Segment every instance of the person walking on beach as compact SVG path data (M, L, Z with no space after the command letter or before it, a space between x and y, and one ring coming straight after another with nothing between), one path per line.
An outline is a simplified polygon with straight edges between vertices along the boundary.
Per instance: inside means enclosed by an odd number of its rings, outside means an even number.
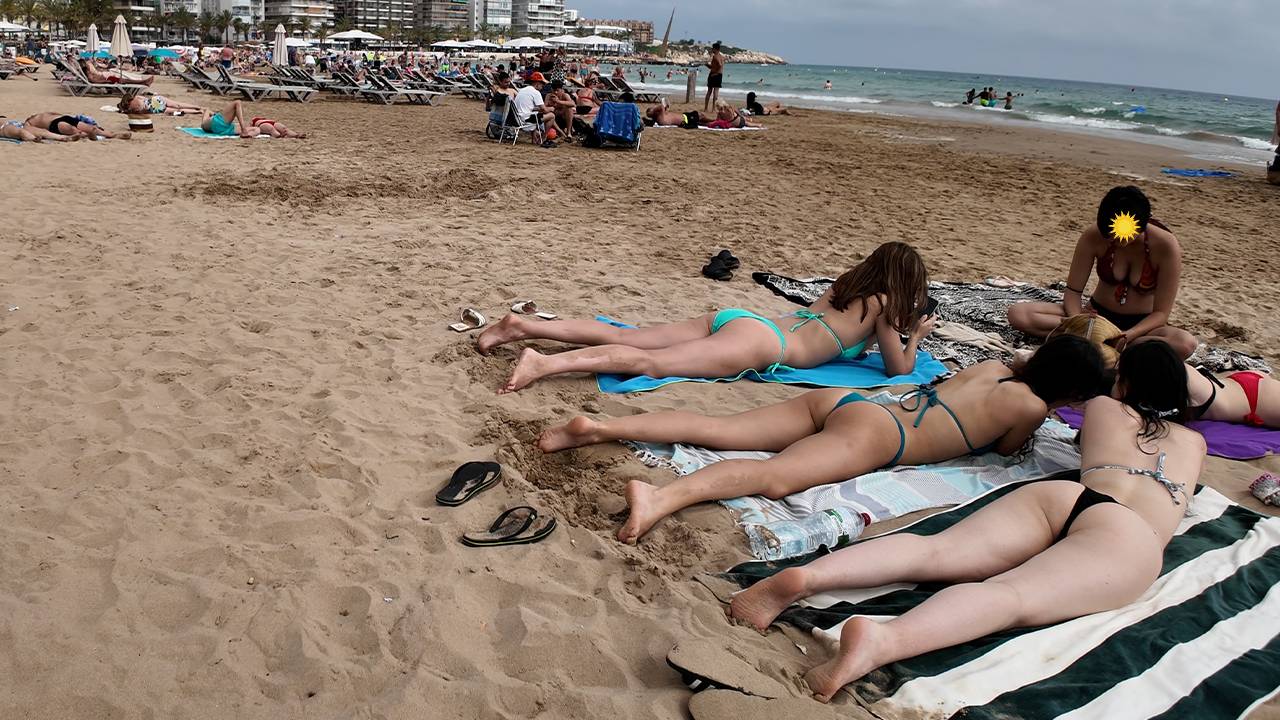
M712 104L719 101L719 91L722 86L725 60L721 52L721 41L716 41L710 48L710 58L707 64L709 69L707 84L707 92L704 104L704 113L709 112Z

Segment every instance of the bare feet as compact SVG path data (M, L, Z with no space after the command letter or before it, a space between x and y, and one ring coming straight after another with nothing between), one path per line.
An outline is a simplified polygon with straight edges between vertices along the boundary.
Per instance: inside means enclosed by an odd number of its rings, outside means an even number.
M629 517L617 534L617 539L626 544L634 544L660 520L666 516L656 506L658 488L644 481L634 480L627 483L625 495L630 511Z
M125 132L117 133L113 139L128 140L132 139L132 132L127 131Z
M600 442L604 440L600 435L601 423L584 416L580 416L563 425L547 429L540 436L537 443L539 448L545 453L550 453Z
M789 568L756 584L734 596L730 603L729 614L732 618L746 623L763 633L782 611L796 601L808 595L804 570L800 568Z
M514 314L509 314L496 324L483 332L477 340L478 351L482 354L487 354L494 348L506 343L526 338L522 319Z
M544 369L547 357L530 348L525 348L518 359L506 384L498 390L498 394L505 394L517 391L524 388L544 375Z
M817 700L826 703L847 684L856 680L882 664L875 658L883 656L884 645L888 639L887 627L866 617L853 617L848 620L842 628L838 655L828 662L813 668L805 675L805 679Z

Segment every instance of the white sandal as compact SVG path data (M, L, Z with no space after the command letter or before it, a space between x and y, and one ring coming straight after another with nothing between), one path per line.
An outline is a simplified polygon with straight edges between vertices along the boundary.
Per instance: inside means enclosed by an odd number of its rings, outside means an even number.
M518 314L532 315L540 319L547 320L554 320L559 319L557 315L553 313L539 311L538 307L535 301L531 300L516 300L511 307L512 312Z
M460 313L461 322L451 324L447 327L456 332L466 332L478 329L485 326L488 322L486 317L477 310L470 308L463 308Z

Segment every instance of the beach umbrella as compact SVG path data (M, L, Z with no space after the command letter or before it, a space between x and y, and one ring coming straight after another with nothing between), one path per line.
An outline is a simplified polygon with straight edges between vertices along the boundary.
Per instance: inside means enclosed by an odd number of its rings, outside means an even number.
M149 55L154 58L174 60L180 57L179 53L169 48L157 48L150 51Z
M83 47L87 45L84 41L76 40L69 40L64 42L64 44L69 47Z
M129 38L127 25L123 15L117 15L113 25L112 37L110 50L112 55L119 57L125 57L132 55L131 44Z
M87 59L109 59L113 56L109 50L99 50L95 52L87 52L89 51L82 52L80 56Z
M585 46L590 44L585 39L570 35L563 35L547 38L546 42L555 45L562 45Z
M286 47L310 47L314 42L300 38L287 37L285 41Z
M286 33L284 25L281 22L275 29L273 48L273 63L279 66L284 66L288 65L288 58L286 40Z
M96 52L99 48L99 39L98 30L95 24L90 24L87 31L87 41L84 45L88 48L89 52Z
M335 40L351 40L380 41L384 38L375 34L356 29L346 31L333 34L328 36L328 39Z
M471 48L498 48L498 45L481 39L474 39L463 44Z
M516 50L525 49L540 49L550 47L548 43L532 37L526 36L507 41L503 47Z

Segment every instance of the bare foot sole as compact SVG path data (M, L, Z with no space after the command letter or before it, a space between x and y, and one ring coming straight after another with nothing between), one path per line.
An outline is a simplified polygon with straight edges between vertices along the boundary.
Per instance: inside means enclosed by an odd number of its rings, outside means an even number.
M753 627L759 632L764 633L780 613L797 600L806 595L804 571L798 568L790 568L759 582L733 597L730 603L729 612L730 617Z
M628 483L625 489L625 495L630 511L629 517L617 534L618 541L628 544L634 544L660 520L666 516L658 513L655 507L658 488L642 481L634 480Z
M497 394L506 394L518 391L522 389L543 376L543 367L547 357L530 348L524 348L506 384L499 390Z
M826 703L846 685L865 675L880 665L874 658L881 655L880 650L886 639L886 630L882 624L865 617L852 617L842 629L838 655L831 660L810 670L804 677L816 700Z
M523 331L520 318L513 314L509 314L496 324L482 333L477 340L477 349L482 354L487 354L493 349L503 344L524 338Z
M540 436L537 443L539 448L545 453L550 453L600 442L598 430L601 424L584 416L574 417L570 422L563 425L545 430Z

